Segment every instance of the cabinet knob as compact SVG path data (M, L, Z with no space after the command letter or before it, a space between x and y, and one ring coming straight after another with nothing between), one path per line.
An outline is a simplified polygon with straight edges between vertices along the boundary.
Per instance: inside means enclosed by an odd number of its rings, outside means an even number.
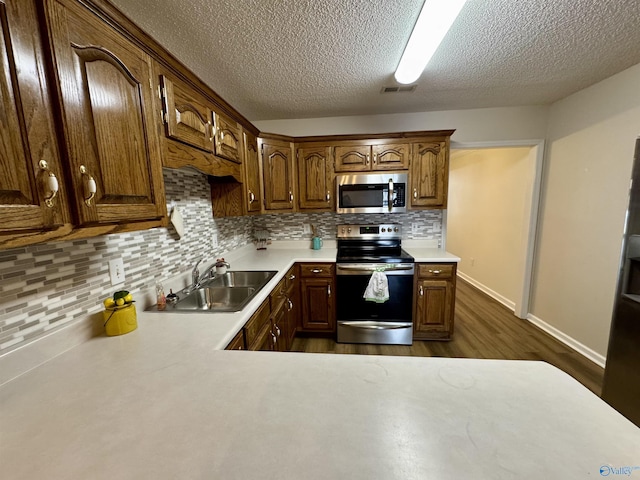
M326 194L326 201L329 202L330 202L331 196L329 191L327 191Z
M255 196L253 192L251 191L249 191L249 203L252 204L255 200Z
M293 191L289 191L290 204L291 203L293 203L294 197L293 193L291 192Z
M83 177L84 181L84 201L87 206L90 207L92 206L92 201L94 198L97 191L97 185L95 180L84 165L81 165L79 170Z
M413 198L416 199L418 198L418 193L416 188L414 188L413 193Z
M419 291L419 295L422 296L424 295L424 292L423 287L424 286L420 285L418 291Z
M295 280L296 277L297 276L293 274L289 276L289 280Z
M44 160L40 160L39 165L40 169L46 173L45 189L45 193L46 197L44 199L45 204L48 208L52 208L54 205L54 200L57 195L59 190L59 186L57 178L53 172L51 172L46 161Z

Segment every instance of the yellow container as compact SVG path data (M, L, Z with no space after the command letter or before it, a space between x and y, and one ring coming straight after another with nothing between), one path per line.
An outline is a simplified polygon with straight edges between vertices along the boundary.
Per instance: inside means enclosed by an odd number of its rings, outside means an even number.
M106 334L109 336L113 336L122 335L131 332L137 328L137 317L135 307L133 304L125 306L108 308L103 311L103 316Z

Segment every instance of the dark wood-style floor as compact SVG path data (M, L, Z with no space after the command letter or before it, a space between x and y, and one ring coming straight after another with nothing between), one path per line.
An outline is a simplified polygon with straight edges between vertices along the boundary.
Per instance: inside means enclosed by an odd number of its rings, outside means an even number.
M373 345L355 344L339 344L330 339L314 338L296 338L292 346L292 351L315 353L361 354L451 357L492 359L533 360L545 361L561 369L576 379L596 394L600 396L604 370L600 367L530 323L515 317L513 313L501 304L464 281L458 279L456 297L454 338L448 342L426 341L414 341L412 346Z

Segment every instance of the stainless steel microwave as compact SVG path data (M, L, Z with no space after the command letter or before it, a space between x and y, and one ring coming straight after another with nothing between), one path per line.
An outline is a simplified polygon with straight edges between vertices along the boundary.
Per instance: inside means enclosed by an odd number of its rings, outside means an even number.
M371 173L336 175L336 210L338 214L351 213L406 213L406 197L408 177L407 173L389 172L391 173Z

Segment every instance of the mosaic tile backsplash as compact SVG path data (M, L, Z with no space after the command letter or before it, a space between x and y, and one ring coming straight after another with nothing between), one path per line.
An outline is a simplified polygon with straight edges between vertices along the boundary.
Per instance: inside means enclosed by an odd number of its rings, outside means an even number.
M213 219L209 186L205 176L194 171L184 170L165 170L164 177L168 209L176 207L181 210L184 219L185 233L180 239L172 227L103 236L89 239L50 243L0 251L0 354L11 351L56 329L102 310L102 300L112 292L108 269L109 260L123 258L126 278L125 288L134 294L166 279L189 270L198 258L210 259L251 242L253 230L268 229L272 240L285 240L309 238L304 232L304 224L315 224L324 238L334 238L337 224L389 222L389 217L382 215L288 214ZM394 215L392 221L403 225L403 237L441 239L442 214L439 210ZM218 247L212 248L212 235L217 235ZM412 232L412 224L416 224L416 229Z

